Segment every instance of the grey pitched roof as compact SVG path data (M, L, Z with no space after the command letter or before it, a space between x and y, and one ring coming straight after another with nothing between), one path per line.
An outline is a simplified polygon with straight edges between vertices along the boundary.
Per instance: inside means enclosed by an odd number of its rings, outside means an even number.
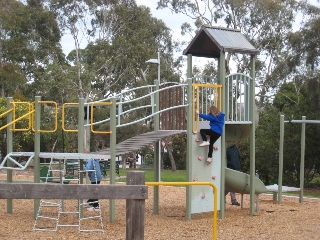
M239 53L243 54L258 55L260 51L254 47L242 33L238 30L226 28L209 26L203 25L197 34L188 46L183 52L184 55L191 54L198 57L218 58L220 55L220 51L228 52L233 53Z

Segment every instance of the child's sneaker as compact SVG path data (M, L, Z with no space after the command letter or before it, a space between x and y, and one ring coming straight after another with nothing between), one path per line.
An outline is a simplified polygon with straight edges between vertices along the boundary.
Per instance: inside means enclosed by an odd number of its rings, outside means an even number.
M212 158L208 158L207 161L207 163L211 163L212 162Z
M209 146L210 145L209 141L203 141L203 143L199 144L199 147Z

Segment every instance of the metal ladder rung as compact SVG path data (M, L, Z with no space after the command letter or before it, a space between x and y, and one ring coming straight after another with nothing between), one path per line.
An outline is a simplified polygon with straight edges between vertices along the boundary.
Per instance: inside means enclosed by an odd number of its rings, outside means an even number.
M92 216L79 219L81 220L86 220L99 218L102 216L99 215L95 215L97 216Z
M47 170L50 172L63 172L65 170L50 169L52 170Z
M59 203L54 202L50 202L42 200L41 200L41 203L45 204L49 204L58 206L61 204Z
M42 228L44 229L38 228L33 228L33 230L42 231L46 231L55 232L58 230L56 229L50 229Z
M48 204L50 205L41 205L41 207L59 207L59 205L52 205Z
M39 218L52 220L58 220L58 218L55 218L43 216L39 215L39 216L36 217Z
M73 224L59 224L56 226L60 227L58 226L65 227L79 227L78 223L77 225Z
M75 212L60 212L60 214L79 214L79 211Z
M81 232L100 232L104 233L104 230L102 229L97 229L95 230L78 230Z

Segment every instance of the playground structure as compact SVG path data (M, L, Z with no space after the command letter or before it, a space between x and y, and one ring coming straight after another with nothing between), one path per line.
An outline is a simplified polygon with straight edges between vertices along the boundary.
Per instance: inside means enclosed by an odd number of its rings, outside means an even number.
M300 174L300 184L299 188L295 188L289 186L289 190L294 191L298 191L299 193L299 203L303 203L304 182L305 162L305 138L306 124L320 124L320 120L306 120L306 116L302 116L302 120L284 120L284 115L280 115L280 133L279 156L279 171L278 184L277 189L274 189L274 200L278 200L279 205L280 204L282 203L282 192L284 192L288 187L282 185L283 179L283 161L284 139L284 129L285 123L301 123L301 144L300 149L301 147ZM278 193L278 199L276 197L276 193Z
M210 189L203 187L195 188L187 185L186 219L190 220L192 213L212 211L214 196L219 196L217 205L220 210L220 218L224 218L225 199L224 192L232 190L241 193L250 193L250 214L254 215L254 204L255 194L267 191L262 187L257 187L261 181L255 177L255 166L254 141L256 121L256 113L254 103L255 73L254 66L255 56L260 52L252 46L239 31L221 28L203 27L195 38L184 52L188 57L187 82L182 84L174 83L160 83L157 79L154 84L124 91L116 96L96 102L84 103L84 99L79 99L79 103L70 103L66 105L76 105L78 112L78 127L75 131L78 135L78 153L44 153L40 151L40 136L42 131L40 127L41 117L41 104L53 105L57 110L56 103L41 101L41 97L35 97L34 110L32 107L27 115L34 121L35 143L35 151L30 153L22 152L18 153L12 151L12 144L14 128L13 123L18 121L22 118L14 119L13 114L15 103L12 98L8 98L7 125L1 127L0 129L7 128L7 155L1 164L0 168L7 169L7 182L12 182L12 170L24 170L32 160L34 165L34 183L40 183L40 158L58 159L79 159L82 166L83 160L89 158L106 159L110 160L110 185L115 184L115 164L117 156L153 144L155 153L159 153L160 141L163 137L187 132L187 182L210 182L217 186L217 190L213 193ZM211 105L216 105L226 114L227 118L223 135L217 142L219 150L214 153L214 162L208 166L203 161L199 161L199 157L207 154L207 148L198 148L199 129L207 126L208 122L199 122L194 113L197 109L206 112ZM238 177L232 178L226 170L225 155L227 145L235 143L250 136L250 175L238 172ZM225 77L225 55L227 51L233 53L251 54L251 75L233 74ZM117 128L144 121L150 118L154 118L154 132L144 134L117 144L116 139ZM192 76L192 56L218 58L218 77ZM160 115L164 116L165 112L176 109L186 109L187 117L187 125L185 130L161 130ZM83 137L88 131L98 134L110 134L110 148L87 154L83 154L85 145ZM182 100L176 105L160 109L161 92L175 88L179 90ZM98 106L109 106L111 115L103 121L93 122L94 108ZM149 115L128 123L122 123L123 117L137 110L147 108L151 110ZM155 178L153 182L161 182L160 154L155 154L154 165ZM94 126L110 120L110 131L98 133L94 130ZM110 199L109 210L110 222L115 221L115 199ZM154 213L158 213L159 197L158 186L154 186ZM142 99L149 99L150 103L131 108L124 107ZM14 159L14 155L20 155L29 156L29 160L23 165ZM146 94L133 99L131 93L138 90L146 90ZM12 202L8 198L7 211L12 214ZM87 110L87 117L91 111L91 119L84 122L85 106ZM35 199L34 203L35 217L39 206L39 200ZM239 187L230 188L236 183L241 183ZM81 177L79 183L84 183Z

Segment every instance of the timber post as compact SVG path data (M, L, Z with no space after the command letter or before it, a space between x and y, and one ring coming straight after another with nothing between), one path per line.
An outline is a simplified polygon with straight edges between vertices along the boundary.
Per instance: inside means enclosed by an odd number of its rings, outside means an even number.
M144 238L145 213L145 199L127 199L126 202L126 240L143 240ZM145 172L143 171L128 171L127 174L127 179L126 184L129 185L145 185Z

